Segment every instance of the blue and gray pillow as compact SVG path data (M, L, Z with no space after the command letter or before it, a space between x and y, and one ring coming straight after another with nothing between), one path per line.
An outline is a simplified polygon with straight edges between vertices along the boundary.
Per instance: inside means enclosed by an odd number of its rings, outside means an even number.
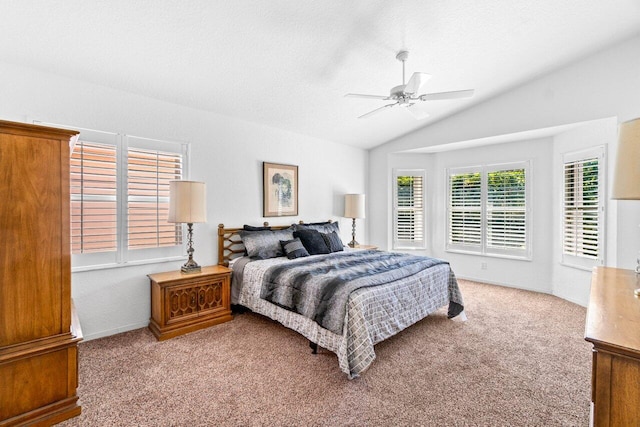
M325 254L329 254L330 250L324 239L319 231L312 229L299 229L293 232L293 238L299 238L307 251L310 255Z
M292 259L309 256L308 252L305 248L300 239L301 238L293 238L295 239L284 241L280 241L282 247L284 252L288 259Z
M329 233L321 233L321 235L325 241L325 242L331 253L345 250L344 249L344 245L336 231L333 231Z
M251 231L243 230L238 232L247 252L247 255L253 259L265 259L274 258L280 256L285 256L280 241L293 240L293 227L290 227L282 230L271 230Z

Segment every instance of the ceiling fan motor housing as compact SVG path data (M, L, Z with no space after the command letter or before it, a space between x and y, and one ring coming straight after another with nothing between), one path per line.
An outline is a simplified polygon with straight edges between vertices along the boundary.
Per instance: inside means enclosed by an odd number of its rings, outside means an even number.
M390 98L397 99L399 99L405 96L406 96L404 91L406 86L406 85L402 84L404 85L399 85L392 88L390 92Z
M408 51L404 50L402 50L398 52L396 56L396 59L400 61L406 61L408 58Z

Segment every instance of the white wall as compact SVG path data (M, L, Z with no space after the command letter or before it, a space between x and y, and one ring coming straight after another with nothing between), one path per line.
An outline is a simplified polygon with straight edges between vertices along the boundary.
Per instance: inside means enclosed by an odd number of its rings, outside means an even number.
M548 234L552 224L551 210L547 208L551 205L551 193L552 177L547 170L552 158L552 138L543 138L534 140L492 145L483 147L439 153L436 155L434 187L429 189L435 193L435 209L437 213L434 217L435 232L433 236L434 256L440 258L447 259L458 277L511 286L542 292L551 292L551 255L548 240ZM446 191L447 179L445 175L448 168L516 162L531 161L527 184L531 192L529 211L530 215L532 254L532 260L517 260L495 257L464 254L446 251ZM481 268L484 262L486 269Z
M430 154L390 154L388 160L388 170L387 179L389 183L393 182L393 171L397 169L420 169L425 171L425 181L424 185L425 195L425 246L424 250L416 250L406 251L413 253L422 255L433 256L432 238L433 234L433 228L432 213L429 209L434 205L433 194L430 188L435 179L434 170L434 157ZM390 218L393 218L393 193L394 189L391 184L388 188L388 199L390 202L385 208ZM393 227L391 223L387 229L387 236L388 247L378 246L382 249L389 250L393 250Z
M0 63L0 119L27 122L35 120L146 137L191 142L191 178L207 182L208 223L194 225L195 252L194 257L202 266L217 263L217 225L262 224L262 161L299 165L299 217L268 219L271 224L290 224L299 220L316 221L329 219L340 220L343 241L350 241L350 220L343 218L343 194L353 192L366 193L367 153L363 150L284 131L212 113L188 108L104 87L63 78L46 72ZM177 269L182 262L172 262L75 273L72 278L72 292L86 340L146 326L150 315L149 286L146 274ZM358 219L358 237L364 241L368 240L366 223Z
M606 179L603 197L605 198L605 264L610 265L610 261L617 258L617 202L609 199L608 188L611 187L615 161L615 152L617 133L617 118L609 118L586 123L576 128L555 136L553 148L553 186L550 190L553 196L552 208L553 212L552 243L553 260L552 268L553 294L573 302L586 306L589 299L590 281L591 271L574 268L562 264L562 188L564 184L563 165L563 154L600 146L605 146L606 165Z
M391 181L386 173L379 172L389 169L390 155L404 150L509 134L612 117L616 117L619 123L640 116L640 35L629 40L530 82L445 119L371 150L369 158L369 217L370 243L390 248L389 232L391 218L388 210ZM624 268L634 268L640 240L640 202L612 202L618 207L614 219L618 229L610 230L616 246L616 250L609 250L607 264ZM561 279L557 279L538 287L549 289ZM520 279L516 273L505 277L512 283ZM615 140L610 145L609 154L615 150ZM503 279L493 280L493 275L485 280L499 282ZM553 166L553 153L547 167ZM553 203L550 199L548 206L551 210ZM554 174L548 171L549 178Z
M426 219L427 231L426 235L427 245L425 250L404 251L418 254L422 254L448 260L458 277L511 286L542 292L551 292L551 251L546 232L551 228L552 218L550 209L552 177L548 172L548 166L552 159L553 138L546 138L527 141L498 144L475 148L427 154L389 154L389 167L394 168L421 168L426 170ZM450 168L515 162L532 161L527 182L531 189L531 217L533 255L531 260L516 260L478 255L464 254L446 251L446 186L447 182L446 169ZM484 262L487 268L481 268Z

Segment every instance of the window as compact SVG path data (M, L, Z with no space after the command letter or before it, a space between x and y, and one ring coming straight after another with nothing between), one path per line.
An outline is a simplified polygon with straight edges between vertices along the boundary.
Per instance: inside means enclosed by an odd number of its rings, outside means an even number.
M71 216L71 232L72 254L117 251L117 183L116 169L117 163L116 146L102 143L95 143L78 140L71 154L70 169Z
M528 218L528 191L526 180L529 168L528 161L514 164L481 166L451 169L447 172L448 181L448 207L447 250L469 252L487 255L530 258L530 250Z
M182 157L180 153L129 147L127 151L127 239L128 249L137 249L167 247L181 245L181 226L176 224L167 222L169 207L169 181L182 179Z
M413 249L425 247L425 233L424 228L425 224L424 217L425 201L424 188L425 174L423 170L397 170L394 174L394 202L393 247L397 249Z
M482 243L482 205L481 176L480 172L466 172L463 171L449 175L449 245L454 245L464 248L480 248Z
M589 269L596 265L604 265L603 247L604 213L604 205L601 190L604 186L604 147L597 148L579 152L564 154L563 159L563 175L564 179L563 204L563 221L562 260L565 264Z
M145 262L182 256L182 225L167 222L169 199L169 181L185 178L188 144L149 139L113 133L79 129L81 133L71 152L70 175L72 265L75 271L102 266Z

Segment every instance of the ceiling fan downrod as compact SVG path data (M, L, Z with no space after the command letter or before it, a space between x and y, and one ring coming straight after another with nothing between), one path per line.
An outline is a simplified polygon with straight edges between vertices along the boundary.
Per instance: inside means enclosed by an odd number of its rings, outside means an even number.
M405 77L405 62L408 58L408 51L402 50L401 52L400 50L396 56L396 59L402 62L402 84L406 86Z

